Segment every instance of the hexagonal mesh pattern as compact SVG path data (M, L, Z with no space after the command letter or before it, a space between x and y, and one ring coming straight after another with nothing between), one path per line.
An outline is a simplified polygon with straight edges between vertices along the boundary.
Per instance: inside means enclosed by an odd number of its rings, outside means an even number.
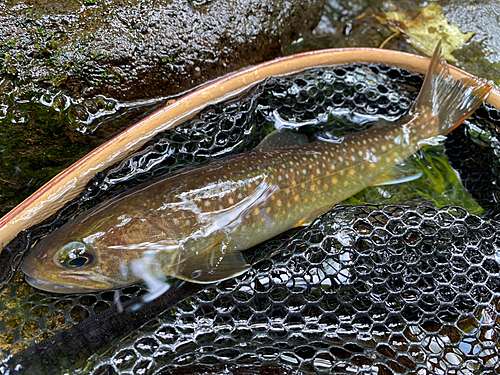
M450 134L446 142L446 152L452 165L459 171L465 186L486 210L483 219L456 208L445 209L399 206L339 206L293 237L288 233L245 253L255 266L240 278L214 285L183 301L138 332L134 332L72 371L79 373L142 373L271 373L451 373L470 374L498 371L499 301L497 223L488 219L498 217L498 128L500 111L484 104L466 124ZM310 70L294 76L268 80L237 99L209 107L180 127L158 135L141 150L93 179L83 194L45 222L19 235L7 248L13 254L22 254L40 239L89 207L153 177L190 165L252 149L272 129L276 121L310 124L302 128L306 134L323 130L338 135L367 128L378 118L396 120L406 113L422 82L422 76L400 69L379 65L352 64L348 66ZM74 325L114 304L115 298L126 300L146 292L142 285L118 291L82 295L60 296L34 290L23 282L22 273L15 274L0 290L0 350L4 358Z
M441 210L429 207L375 206L338 206L283 244L278 255L260 261L244 276L207 288L160 317L145 330L126 339L100 357L99 362L104 362L95 373L112 373L119 370L138 373L145 368L162 373L190 373L206 371L230 372L236 366L254 369L266 365L288 371L297 369L305 373L417 373L421 374L494 372L499 370L500 269L497 258L500 240L493 224L455 208Z

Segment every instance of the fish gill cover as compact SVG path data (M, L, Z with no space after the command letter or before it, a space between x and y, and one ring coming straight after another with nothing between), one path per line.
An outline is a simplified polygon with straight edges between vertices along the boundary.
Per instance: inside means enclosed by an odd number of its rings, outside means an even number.
M435 208L429 200L408 205L385 205L337 206L305 229L288 233L244 253L252 267L246 274L208 287L186 298L180 297L164 312L148 324L84 359L64 348L78 348L78 335L60 349L69 358L40 358L37 372L54 373L56 364L62 363L70 373L86 374L289 373L455 373L470 374L499 372L500 279L498 224L498 135L499 111L485 103L467 122L449 135L446 141L446 154L467 189L485 211L479 217L461 208ZM408 110L422 82L422 76L404 70L381 65L352 64L348 66L312 70L290 77L270 79L236 100L211 106L180 127L157 136L142 149L117 166L97 175L82 195L45 222L19 235L8 247L11 255L23 253L43 237L72 217L97 203L141 182L184 166L252 149L273 127L277 118L294 123L310 123L312 128L335 135L364 129L378 118L398 119ZM35 290L23 282L22 274L16 272L0 291L0 347L4 358L3 369L31 371L23 366L22 350L74 326L114 305L118 297L122 303L146 292L144 286L135 286L114 292L60 296ZM102 319L99 324L104 333L112 324ZM335 121L343 116L353 121Z

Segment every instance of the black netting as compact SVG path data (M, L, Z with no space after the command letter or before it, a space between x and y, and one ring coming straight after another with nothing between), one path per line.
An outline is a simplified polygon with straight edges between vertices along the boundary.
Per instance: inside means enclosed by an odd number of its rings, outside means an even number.
M244 276L209 287L179 302L148 325L76 364L76 373L122 374L259 373L441 373L473 374L498 372L499 322L498 302L500 297L497 229L498 205L498 129L500 110L484 104L465 124L449 135L446 144L446 153L451 163L459 172L464 185L486 211L481 218L458 208L440 209L421 206L337 206L308 228L283 235L244 253L253 267ZM185 166L250 150L279 122L302 123L305 135L328 130L333 136L364 129L380 118L396 120L406 113L422 84L422 76L400 69L379 65L352 64L348 66L312 70L290 77L269 79L234 101L211 106L178 128L158 135L143 148L120 164L97 175L82 195L44 223L20 234L8 247L9 254L17 259L37 241L82 211L130 187ZM143 286L133 286L120 291L81 295L61 296L33 290L18 271L0 290L0 350L4 358L71 327L115 304L117 297L123 302L146 292ZM14 260L13 271L20 261Z
M242 373L241 367L256 370L262 366L291 371L297 369L304 373L417 373L421 374L494 372L500 370L498 336L500 269L498 262L499 237L494 224L456 208L444 209L396 206L338 206L310 226L282 244L277 255L260 260L245 276L209 287L161 316L145 329L122 341L99 358L100 365L96 373L106 373L105 369L138 373L140 368L148 367L163 374L214 371L225 373Z

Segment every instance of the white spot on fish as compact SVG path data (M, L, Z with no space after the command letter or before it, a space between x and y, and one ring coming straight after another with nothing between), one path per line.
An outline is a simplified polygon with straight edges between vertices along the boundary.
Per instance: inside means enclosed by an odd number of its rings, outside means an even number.
M370 162L371 163L377 163L378 159L377 156L373 154L370 150L366 150L366 155L364 159Z

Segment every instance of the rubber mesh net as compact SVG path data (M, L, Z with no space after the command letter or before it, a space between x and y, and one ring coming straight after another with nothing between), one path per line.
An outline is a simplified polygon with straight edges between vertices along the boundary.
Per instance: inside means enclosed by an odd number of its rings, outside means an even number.
M459 172L464 185L485 211L480 218L461 209L398 205L382 206L336 206L306 229L294 230L244 253L253 267L245 275L206 288L192 297L186 298L142 328L113 343L86 361L78 363L69 372L99 374L167 374L220 373L235 374L274 373L291 374L314 373L491 374L499 372L500 296L498 218L499 111L485 103L467 122L449 135L446 141L446 153L453 167ZM290 77L269 79L237 99L209 107L178 128L158 135L143 148L120 164L101 173L92 180L83 194L45 222L19 235L7 248L18 256L11 266L11 277L0 290L0 351L4 358L75 325L116 303L114 292L61 296L35 290L23 282L23 275L16 270L23 253L43 237L86 209L130 187L185 166L250 150L272 130L276 121L305 124L337 134L366 129L378 118L396 120L407 112L422 83L422 76L405 70L381 65L352 64L348 66L312 70ZM140 284L118 291L121 302L146 292Z

